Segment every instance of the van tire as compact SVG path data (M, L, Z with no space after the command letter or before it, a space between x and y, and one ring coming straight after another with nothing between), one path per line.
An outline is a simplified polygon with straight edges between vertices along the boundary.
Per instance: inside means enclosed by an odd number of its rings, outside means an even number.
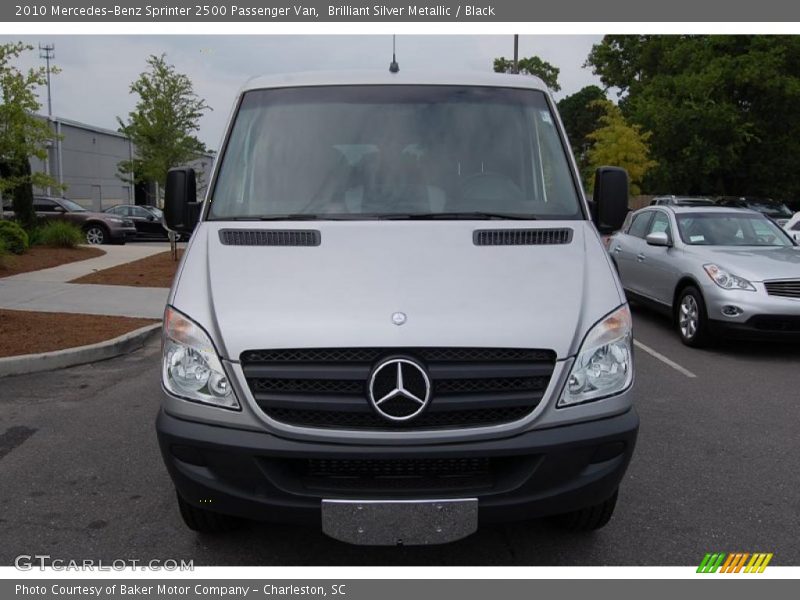
M177 495L179 508L182 519L188 528L199 533L210 534L218 534L223 533L237 529L242 524L242 520L238 518L195 507L187 502L178 493Z
M602 502L595 505L557 516L555 518L556 523L562 528L570 531L579 532L587 532L596 530L605 526L610 520L615 508L618 496L618 490L615 490L614 494L609 498Z

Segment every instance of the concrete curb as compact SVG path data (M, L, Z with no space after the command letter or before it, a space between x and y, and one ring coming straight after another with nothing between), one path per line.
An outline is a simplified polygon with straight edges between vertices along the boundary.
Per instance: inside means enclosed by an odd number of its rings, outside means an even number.
M57 369L104 360L129 353L140 348L152 337L160 333L161 323L156 323L135 330L113 339L88 345L50 352L0 358L0 377L32 373Z

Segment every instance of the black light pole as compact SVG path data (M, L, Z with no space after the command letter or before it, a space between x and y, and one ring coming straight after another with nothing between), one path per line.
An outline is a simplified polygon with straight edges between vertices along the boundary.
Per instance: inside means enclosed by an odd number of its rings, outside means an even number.
M47 88L48 102L48 117L52 117L51 85L51 69L50 62L55 56L54 50L55 46L52 44L44 44L46 45L39 44L40 58L44 58L46 62Z
M513 74L519 74L518 63L518 47L519 35L514 33L514 46L513 69Z

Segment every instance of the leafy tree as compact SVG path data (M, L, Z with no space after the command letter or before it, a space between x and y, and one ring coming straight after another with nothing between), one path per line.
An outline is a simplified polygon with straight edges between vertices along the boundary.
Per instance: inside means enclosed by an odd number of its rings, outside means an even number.
M166 55L157 56L151 55L146 61L149 69L141 74L130 86L130 93L139 97L134 110L129 113L127 123L118 117L119 131L131 138L136 150L136 158L118 163L119 177L128 182L137 183L154 181L163 189L169 169L186 163L209 151L195 134L199 129L199 119L210 108L203 99L195 94L191 80L184 74L178 73L174 66L166 62Z
M593 143L587 154L589 170L593 171L600 166L609 165L618 166L627 170L630 182L630 195L638 195L641 191L639 185L649 171L658 164L650 158L648 141L651 136L650 132L643 132L639 126L628 123L619 108L606 99L595 101L591 107L599 109L604 113L600 118L600 128L586 136Z
M653 157L660 164L646 177L645 186L652 192L671 193L773 196L784 198L800 197L800 39L796 36L688 36L622 35L607 36L592 49L587 61L606 86L618 88L622 112L631 121L652 132L650 143Z
M518 69L520 74L537 76L553 91L557 92L561 90L558 80L560 69L536 56L532 56L527 58L522 58L518 60ZM496 73L513 73L513 61L504 57L494 58L493 68Z
M12 198L13 209L16 217L25 227L30 228L35 224L35 213L33 209L33 186L59 188L57 181L43 173L32 173L29 160L32 156L44 161L47 157L47 143L56 137L45 119L35 116L41 107L34 89L46 84L46 72L44 68L33 69L23 72L12 63L25 52L32 50L31 46L19 42L0 45L0 92L2 99L0 106L0 194L9 194Z
M588 136L600 127L600 118L606 114L601 101L606 100L606 95L599 86L591 85L583 88L577 92L567 96L558 102L558 110L562 120L577 162L585 181L588 181L588 152L592 144Z

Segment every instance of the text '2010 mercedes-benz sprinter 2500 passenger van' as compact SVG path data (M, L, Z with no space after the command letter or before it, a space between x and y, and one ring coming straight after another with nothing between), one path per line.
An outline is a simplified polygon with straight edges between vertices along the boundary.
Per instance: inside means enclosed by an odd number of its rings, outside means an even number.
M253 80L240 94L204 202L196 202L193 170L171 170L165 192L167 226L193 234L170 293L164 321L162 378L164 397L156 425L162 454L177 489L180 511L188 527L203 532L220 531L244 519L317 522L329 536L348 542L377 545L443 543L470 535L481 522L555 516L568 528L588 530L605 526L614 509L619 486L634 449L639 420L632 405L633 368L631 318L623 291L597 231L618 229L627 211L628 182L624 170L607 167L596 172L593 202L587 202L555 106L541 80L513 75L423 75L361 72L287 76Z

